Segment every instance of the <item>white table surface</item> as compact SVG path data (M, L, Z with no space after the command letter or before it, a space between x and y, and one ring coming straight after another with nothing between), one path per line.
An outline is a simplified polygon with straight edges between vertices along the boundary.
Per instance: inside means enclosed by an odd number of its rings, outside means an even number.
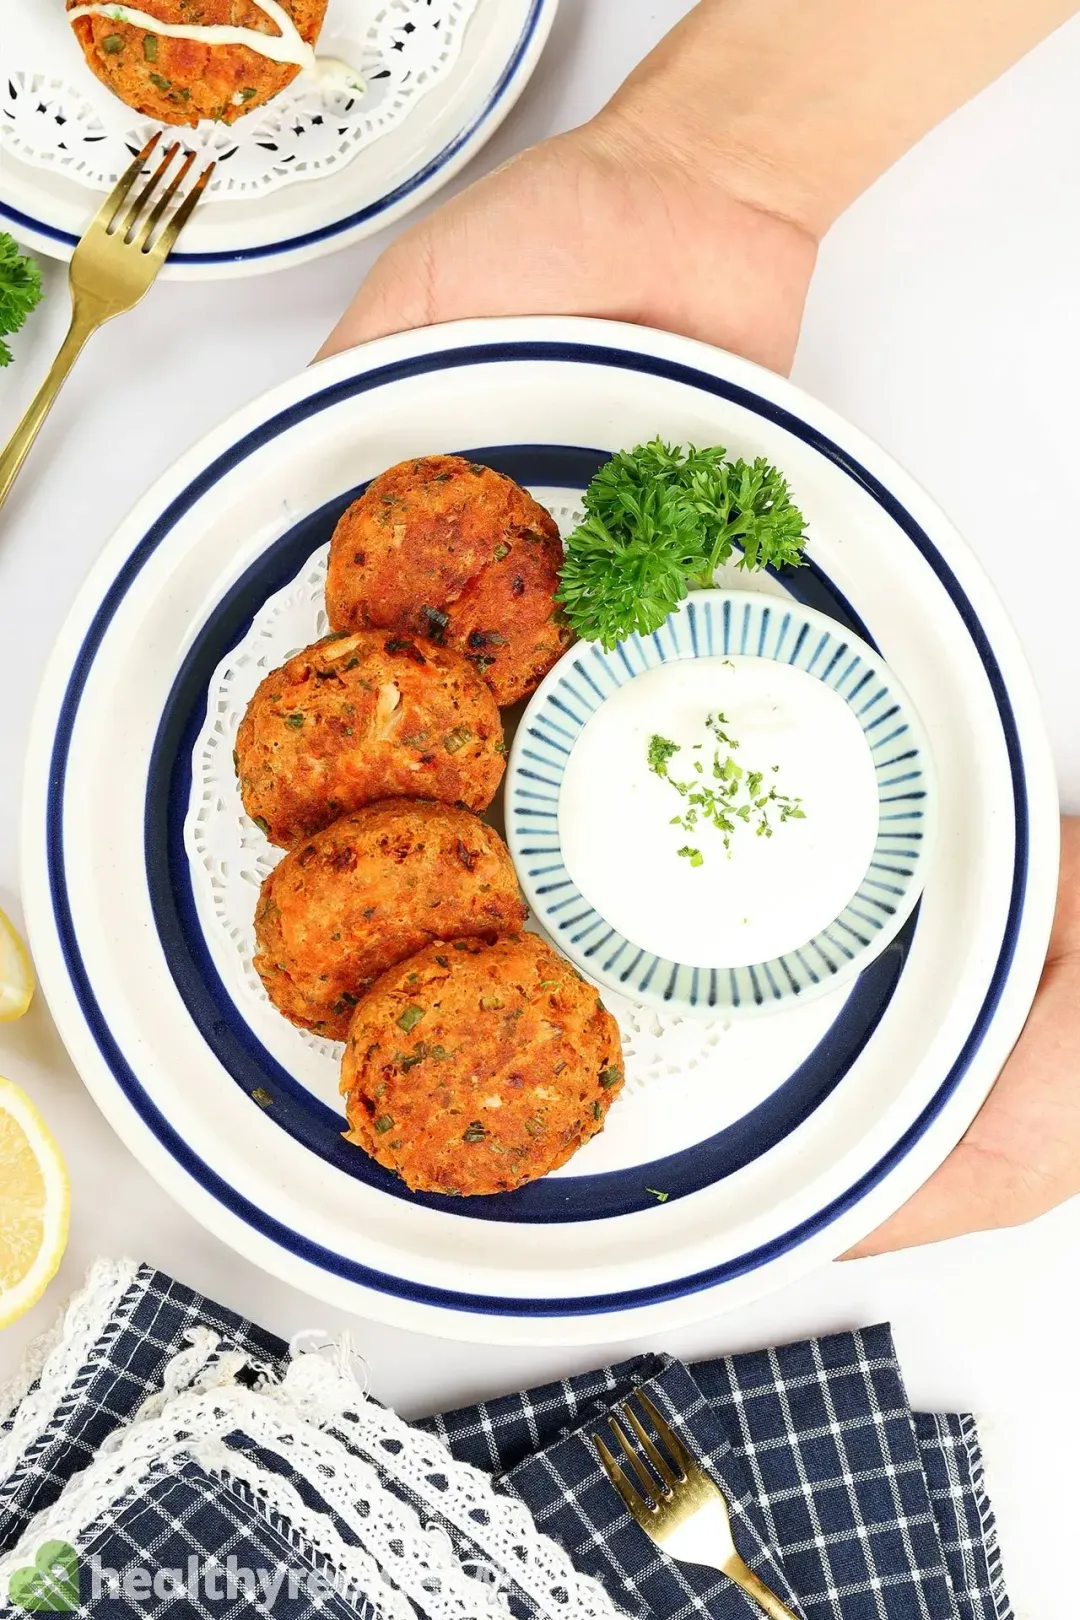
M1080 401L1080 17L913 151L843 218L823 247L794 378L871 434L918 476L957 521L1005 596L1043 695L1066 810L1080 811L1080 734L1074 690L1080 668L1075 603L1080 590ZM224 415L307 363L383 243L381 238L294 271L237 283L159 286L140 308L97 338L81 362L0 520L0 906L20 919L17 847L20 778L33 695L49 647L83 574L125 510L171 460ZM654 1343L695 1357L886 1319L893 1323L912 1400L923 1408L971 1409L984 1417L1010 1584L1021 1616L1062 1620L1075 1587L1080 1404L1076 1401L1080 1200L1027 1229L824 1270L754 1306ZM262 1275L171 1203L113 1136L80 1084L40 1000L25 1021L0 1029L0 1070L29 1090L55 1129L72 1169L71 1242L59 1277L39 1307L0 1337L1 1378L99 1254L135 1253L287 1335L305 1326L341 1327L345 1318ZM472 172L588 115L686 6L685 0L564 0L548 50L526 95ZM598 1363L605 1347L560 1352L464 1347L353 1320L375 1392L411 1415ZM67 311L62 269L47 267L48 301L17 343L17 367L0 375L0 440L8 433L61 337Z

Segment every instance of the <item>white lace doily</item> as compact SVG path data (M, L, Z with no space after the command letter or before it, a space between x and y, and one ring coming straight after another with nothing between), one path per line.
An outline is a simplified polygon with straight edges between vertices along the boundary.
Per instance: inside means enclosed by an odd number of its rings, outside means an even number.
M265 1377L255 1389L237 1381L237 1358L212 1360L217 1335L198 1325L165 1369L162 1387L129 1425L112 1433L89 1466L72 1478L58 1499L29 1522L18 1545L0 1559L0 1593L7 1594L11 1577L53 1539L83 1551L131 1505L193 1461L282 1530L304 1560L328 1574L337 1590L373 1609L381 1620L415 1620L416 1611L432 1620L513 1620L510 1596L516 1592L540 1620L618 1620L617 1612L601 1583L579 1573L561 1547L541 1533L521 1500L495 1492L490 1477L455 1459L437 1437L412 1427L365 1395L352 1370L356 1359L347 1338L306 1347L307 1333L294 1338L292 1359L280 1383ZM72 1372L86 1361L88 1322L99 1335L116 1310L115 1288L135 1268L97 1265L50 1346L38 1404L64 1402ZM23 1438L33 1436L46 1412L23 1423L15 1422Z
M251 697L265 675L328 631L323 596L328 546L315 553L293 581L269 599L242 640L217 669L209 685L206 720L193 750L191 799L184 831L197 910L214 964L247 1023L261 1032L272 1031L273 1049L289 1071L327 1101L336 1105L341 1046L290 1026L269 1008L268 998L252 962L255 953L254 914L261 882L283 856L244 814L232 759L237 729ZM688 1075L716 1061L717 1051L729 1027L725 1021L689 1018L645 1007L605 990L604 999L621 1026L629 1094L676 1075ZM566 533L580 518L559 491L533 491Z
M343 59L359 71L361 91L304 71L270 103L231 125L209 122L178 131L185 148L218 163L205 197L226 200L265 195L293 182L318 178L342 166L409 116L423 96L443 79L458 59L465 31L480 0L330 0L317 49L322 54ZM97 80L86 65L65 16L63 0L0 0L0 150L98 191L110 188L158 126L130 109Z

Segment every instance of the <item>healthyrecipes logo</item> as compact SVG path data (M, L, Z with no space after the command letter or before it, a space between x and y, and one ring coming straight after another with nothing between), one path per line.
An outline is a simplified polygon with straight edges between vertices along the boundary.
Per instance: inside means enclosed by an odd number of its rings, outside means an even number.
M36 1553L34 1564L14 1571L9 1580L9 1598L11 1603L27 1611L68 1613L76 1608L80 1600L78 1555L70 1543L51 1541L43 1544Z
M9 1603L25 1611L39 1613L73 1613L83 1600L123 1599L135 1603L184 1599L209 1605L248 1599L269 1610L280 1597L323 1605L333 1593L348 1595L346 1582L325 1571L280 1565L270 1568L244 1566L233 1553L223 1560L190 1556L183 1567L128 1565L122 1570L106 1566L96 1554L82 1560L74 1547L63 1541L48 1541L38 1549L33 1563L13 1572L9 1580ZM357 1604L362 1620L376 1620L376 1610L364 1599Z

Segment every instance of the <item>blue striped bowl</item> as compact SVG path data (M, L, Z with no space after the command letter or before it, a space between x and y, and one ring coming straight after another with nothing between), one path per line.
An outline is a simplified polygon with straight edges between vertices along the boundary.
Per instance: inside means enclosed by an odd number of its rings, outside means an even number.
M524 892L536 918L564 954L594 981L634 1000L705 1016L764 1013L836 988L858 976L888 946L913 911L925 884L936 822L934 773L926 736L912 702L874 648L825 615L788 598L760 592L717 590L694 593L649 637L632 636L608 653L595 643L578 643L550 671L523 714L510 756L506 787L506 834ZM559 798L566 763L589 719L612 692L668 660L737 654L786 662L825 682L847 702L859 719L875 762L879 799L878 837L866 875L838 918L805 945L782 956L745 967L709 969L673 962L642 949L609 925L578 887L564 865L558 825Z

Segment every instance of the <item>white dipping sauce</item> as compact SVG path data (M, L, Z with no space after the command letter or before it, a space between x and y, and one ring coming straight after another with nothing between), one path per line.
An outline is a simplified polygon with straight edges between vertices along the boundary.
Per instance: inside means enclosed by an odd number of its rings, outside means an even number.
M102 17L143 29L147 34L198 42L210 47L242 45L269 60L313 73L322 81L340 83L358 91L364 88L361 74L346 62L334 57L317 56L314 47L305 41L288 11L276 0L253 0L257 7L278 29L277 33L227 24L166 23L132 5L96 0L92 3L70 7L65 14L72 20L83 17ZM234 104L240 105L243 99L239 92L233 98Z
M860 886L872 856L878 824L878 794L871 752L858 720L843 699L818 679L788 665L749 656L672 661L628 681L587 721L568 758L559 799L559 829L566 869L587 901L631 943L670 960L706 968L748 966L804 945L837 917ZM710 784L714 752L764 776L763 786L800 800L805 818L785 821L771 812L772 838L755 836L753 826L737 823L728 855L722 833L702 816L690 832L670 823L688 807L671 783L651 772L646 755L654 734L681 746L667 766L672 779ZM727 719L724 729L740 746L731 752L706 730L706 718L719 712ZM700 849L704 862L696 867L676 852L685 844ZM704 775L694 773L694 760L703 762Z

